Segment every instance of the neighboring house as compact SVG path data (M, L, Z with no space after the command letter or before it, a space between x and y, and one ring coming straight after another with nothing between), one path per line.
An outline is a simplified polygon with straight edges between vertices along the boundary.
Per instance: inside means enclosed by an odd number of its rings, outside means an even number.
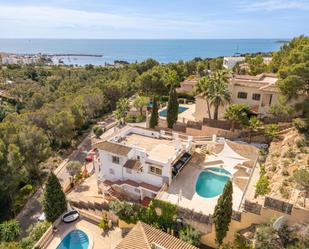
M169 185L174 177L175 177L191 158L189 152L191 148L192 140L184 141L179 139L177 133L172 137L167 136L164 131L159 132L142 128L131 127L120 132L108 140L95 144L94 147L98 149L99 158L95 168L97 177L98 185L104 187L103 192L108 187L112 187L113 189L134 199L142 201L145 197L154 198L164 184Z
M259 117L272 116L269 112L270 107L275 105L279 103L279 97L282 95L276 85L277 78L275 74L268 73L264 73L256 76L242 75L234 75L230 80L229 87L231 94L231 103L247 104L251 107L251 111ZM202 95L198 95L196 98L196 109L194 114L196 121L202 121L204 117L208 118L208 111L206 102ZM220 106L219 111L219 119L222 119L224 116L224 112L228 104L224 106ZM297 100L292 100L287 104L293 105L299 101L302 101L304 97L300 96ZM213 107L211 107L211 115L214 112Z
M233 69L233 68L237 63L241 63L245 61L245 57L235 56L232 56L228 57L224 57L223 62L223 66L225 69L229 69L229 70ZM271 62L272 58L273 57L263 57L263 61L265 64L269 64Z
M122 239L122 241L117 245L115 249L196 249L198 248L185 242L171 235L142 222L138 222L131 230L126 237Z
M243 62L245 61L245 57L240 57L233 56L229 57L224 57L223 62L223 67L226 69L233 69L234 66L238 63Z
M184 81L180 83L180 87L175 90L179 93L186 92L184 93L192 92L197 84L200 78L193 76L195 77L190 77L184 80Z

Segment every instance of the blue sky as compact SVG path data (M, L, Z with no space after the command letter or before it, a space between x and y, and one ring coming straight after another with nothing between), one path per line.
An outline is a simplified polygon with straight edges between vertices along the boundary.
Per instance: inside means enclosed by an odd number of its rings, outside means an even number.
M302 34L309 35L309 0L172 0L8 0L0 0L0 38L290 38Z

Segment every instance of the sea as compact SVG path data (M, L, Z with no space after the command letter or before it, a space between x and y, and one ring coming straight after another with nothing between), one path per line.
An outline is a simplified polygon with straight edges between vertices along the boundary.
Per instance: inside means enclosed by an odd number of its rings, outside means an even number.
M139 62L151 58L163 63L175 62L181 60L187 61L196 57L205 58L211 58L221 56L231 56L245 53L266 52L270 52L279 50L285 40L275 39L173 39L163 40L149 39L128 40L124 39L0 39L0 52L27 54L43 53L52 54L66 54L57 57L57 62L60 58L66 64L72 64L83 65L88 64L99 65L112 64L116 60L131 62ZM99 55L102 57L88 56L77 56L82 54L85 55Z

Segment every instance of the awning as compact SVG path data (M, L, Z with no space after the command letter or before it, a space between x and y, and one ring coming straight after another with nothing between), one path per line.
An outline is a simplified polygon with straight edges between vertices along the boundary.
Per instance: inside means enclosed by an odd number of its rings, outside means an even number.
M191 160L192 156L192 155L186 152L187 153L184 153L178 161L174 164L172 168L172 172L173 176L177 176L179 173L190 160Z

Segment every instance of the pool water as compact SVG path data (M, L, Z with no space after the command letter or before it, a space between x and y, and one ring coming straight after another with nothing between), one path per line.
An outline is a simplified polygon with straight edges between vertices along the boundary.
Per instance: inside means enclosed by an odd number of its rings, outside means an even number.
M212 167L208 167L207 170L210 170L214 172L221 173L226 175L230 175L229 171L226 170L222 168Z
M162 117L166 117L167 115L167 108L164 109L159 112L159 115ZM178 113L181 113L187 110L189 108L180 106L178 108Z
M201 196L207 198L212 198L222 194L225 185L229 179L229 177L227 176L223 176L211 173L210 171L202 171L198 177L196 184L196 193ZM217 168L208 168L213 171L230 175L231 174L227 171L223 169Z
M57 247L56 249L88 249L89 245L89 239L88 237L83 231L79 230L74 230L69 233L68 233Z

